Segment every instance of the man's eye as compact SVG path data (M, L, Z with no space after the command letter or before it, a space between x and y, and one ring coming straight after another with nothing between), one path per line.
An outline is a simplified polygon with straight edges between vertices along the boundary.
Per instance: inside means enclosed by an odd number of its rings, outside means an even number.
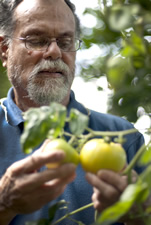
M70 39L63 39L58 41L60 47L64 48L68 47L72 45L72 40Z
M29 39L31 40L27 40L28 44L34 45L37 46L35 45L43 46L47 44L48 42L48 40L44 39Z

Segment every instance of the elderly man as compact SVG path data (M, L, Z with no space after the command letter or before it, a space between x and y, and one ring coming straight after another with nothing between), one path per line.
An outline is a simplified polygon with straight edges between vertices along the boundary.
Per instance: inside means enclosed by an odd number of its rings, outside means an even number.
M41 170L41 167L50 162L58 162L63 159L64 155L61 151L56 151L49 153L41 153L43 146L28 157L24 155L20 145L20 136L23 130L23 122L22 113L32 107L38 107L49 104L55 101L66 106L69 112L71 108L75 108L86 114L89 112L79 103L75 99L74 94L71 90L71 86L74 78L76 53L80 46L80 28L79 21L75 13L73 4L68 0L0 0L0 55L3 65L7 70L8 77L13 87L9 90L7 98L1 101L0 112L0 173L1 177L0 184L0 225L23 225L28 221L32 221L44 218L48 218L48 208L60 199L64 199L69 202L69 210L71 211L83 206L93 201L95 206L80 213L78 213L70 220L61 221L61 225L76 224L74 220L82 221L86 225L94 223L94 212L96 208L100 212L117 201L120 195L127 185L126 179L118 174L111 171L99 171L97 175L87 174L85 180L85 174L79 165L76 169L73 164L65 164L55 169ZM110 131L131 129L132 125L123 119L114 116L101 114L90 110L89 121L89 127L95 130ZM127 136L127 141L124 146L127 156L127 161L129 162L143 143L143 137L138 133ZM65 211L61 210L56 213L55 220L64 215ZM139 172L138 168L135 169Z

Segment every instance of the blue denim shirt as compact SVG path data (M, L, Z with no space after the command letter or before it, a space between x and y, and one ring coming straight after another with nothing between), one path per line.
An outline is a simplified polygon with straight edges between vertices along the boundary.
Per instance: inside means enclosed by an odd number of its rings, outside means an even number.
M3 102L2 106L0 106L0 176L2 176L10 165L15 162L26 157L21 148L20 141L20 136L22 132L23 122L22 112L13 101L14 95L12 87L8 93L7 98ZM72 211L90 203L91 203L91 198L93 191L92 187L88 184L85 178L85 173L79 165L77 168L77 176L75 180L70 184L67 187L63 194L56 200L51 202L39 210L33 213L25 215L17 215L12 221L9 225L24 225L28 221L37 220L41 218L48 218L48 208L52 205L57 201L64 199L69 203L69 210ZM121 118L108 114L99 113L92 110L87 110L82 104L78 103L75 99L74 93L71 90L70 102L67 108L68 112L69 112L71 108L75 108L85 114L89 114L89 127L94 130L105 131L117 131L134 128L132 127L134 126L127 121ZM144 140L140 133L134 133L126 136L127 140L123 147L126 151L128 164L142 144L143 144ZM93 207L92 207L85 210L74 215L73 218L79 221L81 221L86 225L91 225L94 221L94 211ZM69 220L65 220L58 224L63 225L74 225L75 223ZM57 212L55 220L63 216L66 213L62 210ZM141 168L135 167L136 171L139 173L141 172ZM69 129L68 127L65 127L65 131ZM116 223L118 225L121 223Z

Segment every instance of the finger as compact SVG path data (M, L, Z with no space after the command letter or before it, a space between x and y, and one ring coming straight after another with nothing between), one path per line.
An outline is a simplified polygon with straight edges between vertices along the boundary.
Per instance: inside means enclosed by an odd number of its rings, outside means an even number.
M94 192L92 196L92 199L93 201L97 201L106 206L110 205L114 203L119 199L120 195L120 193L115 189L108 189L107 187L106 191L101 191L96 188L93 188Z
M127 184L127 177L125 176L122 177L121 175L117 173L110 170L101 170L99 171L98 171L97 175L99 178L100 179L106 183L107 183L115 188L120 192L122 193L125 188L126 188Z
M43 188L36 189L34 192L30 193L26 193L16 200L14 205L13 206L13 211L14 209L17 213L18 214L25 214L30 213L39 209L44 205L51 201L55 199L65 191L63 190L67 187L65 186L55 186L57 187L47 189Z
M66 188L67 184L73 181L74 178L75 180L75 175L71 175L73 176L69 176L63 179L56 179L49 182L48 182L41 187L37 189L34 192L35 197L32 195L36 202L37 197L40 201L41 201L42 205L46 204L46 203L55 199L64 192L65 188ZM31 196L28 197L31 199Z
M102 212L104 209L108 207L108 204L105 200L105 202L99 199L97 193L98 192L94 192L92 196L92 202L94 203L94 207L98 212Z
M136 171L132 170L132 175L131 173L132 177L131 179L132 183L136 183L136 182L138 178L138 173L137 175Z
M64 152L59 150L55 150L55 151L48 152L44 152L38 151L24 159L17 162L12 165L9 169L12 174L13 175L15 176L19 174L28 173L32 172L36 170L37 170L43 166L48 163L58 163L63 160L65 156Z
M94 204L94 208L99 212L101 212L115 203L117 200L113 201L109 200L111 201L105 199L104 201L102 197L101 200L98 196L98 194L95 190L92 196L92 201Z
M101 196L99 200L101 200L111 202L115 202L119 197L121 193L120 193L118 189L117 189L113 186L107 183L106 183L97 176L93 174L88 173L86 177L89 183L99 191L100 195Z
M43 185L45 188L53 187L54 185L61 186L65 185L71 182L75 179L76 175L76 173L72 173L68 175L67 176L62 178L63 179L58 178L51 180L47 182Z
M49 199L52 200L59 196L63 191L67 184L72 181L75 177L75 165L71 164L66 164L57 169L53 170L47 170L42 172L42 173L28 174L22 175L19 177L13 178L13 179L5 174L2 178L6 186L6 189L4 185L5 192L4 190L3 198L5 201L5 205L9 207L12 205L14 210L18 212L21 208L22 212L27 212L29 207L31 209L31 212L34 208L35 210L42 206L41 202L39 202L39 196L40 192L42 197L43 195L46 202L47 203ZM55 177L54 182L50 183L49 184L45 183L41 185L43 177L45 182L46 176L48 180L49 178L50 180L50 172L51 174L51 178ZM37 177L36 178L31 175L37 175ZM36 199L38 199L37 205L35 198ZM47 171L48 174L43 173ZM33 198L35 201L36 202L33 202Z
M74 164L65 164L57 168L53 169L46 170L41 172L31 173L33 174L27 174L23 176L21 176L17 179L16 180L15 185L16 183L15 187L17 191L21 191L20 190L25 193L26 192L30 192L43 185L47 182L49 181L53 181L55 179L66 180L67 178L68 177L75 176L75 170L76 168Z

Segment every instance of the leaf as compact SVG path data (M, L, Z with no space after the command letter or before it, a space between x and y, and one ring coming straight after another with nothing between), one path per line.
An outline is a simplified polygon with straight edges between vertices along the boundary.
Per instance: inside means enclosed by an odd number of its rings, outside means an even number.
M41 219L37 221L29 221L24 224L26 225L49 225L49 223L48 219Z
M104 225L109 225L117 221L118 221L118 219L124 215L130 208L132 204L132 201L128 201L126 202L119 202L113 206L109 208L108 208L104 211L103 212L99 218L96 222L95 224Z
M37 225L49 225L49 223L48 219L41 219L36 222L38 222Z
M72 220L71 221L75 223L73 224L82 225L86 225L80 221L78 221L70 217L68 217L68 220Z
M69 203L64 200L60 200L60 201L55 203L55 204L50 207L48 212L49 214L49 218L47 219L42 219L35 221L29 221L24 224L26 225L50 225L50 224L53 220L55 216L57 210L58 210L63 207L68 206L66 205Z
M145 186L145 183L148 187L148 191L150 192L151 188L151 181L150 177L151 171L151 165L150 165L147 167L146 168L141 174L139 177L139 178L138 182L140 182L144 184Z
M60 201L56 203L52 206L49 208L49 222L51 222L53 220L58 209L61 209L62 207L66 207L68 204L69 203L64 200L60 200Z
M126 6L120 7L122 6L118 4L108 9L109 10L108 14L109 18L109 24L111 28L112 29L116 31L120 31L125 29L129 27L131 27L133 21L133 17L131 13L130 7Z
M145 189L146 191L146 185L145 185L142 183L135 183L137 184L132 184L128 185L128 186L125 190L121 196L119 201L112 206L103 211L101 215L98 219L96 223L96 224L103 225L108 225L113 223L117 221L124 215L127 213L135 201L139 199L140 194L144 192Z
M53 137L57 137L61 132L64 126L66 117L66 109L65 107L61 105L56 103L53 103L49 106L45 106L38 108L32 108L28 110L28 111L24 113L25 122L24 125L24 131L21 137L21 144L25 153L28 153L32 152L33 148L34 148L41 144L46 138L49 132L49 136Z
M35 221L31 222L29 221L24 223L26 224L24 225L38 225L38 222L33 222Z
M150 214L151 212L151 206L149 206L145 209L145 213L146 212Z
M65 107L62 105L57 103L53 103L52 105L51 103L50 111L51 125L51 129L50 129L48 134L50 138L52 138L50 137L56 138L61 134L64 127L66 121L66 117L67 113L66 107Z
M146 150L143 154L141 158L139 163L141 164L139 165L148 165L146 164L151 163L151 143L146 149Z
M75 135L79 135L82 134L88 125L88 116L87 116L75 109L71 109L70 114L70 120L69 125L71 133Z
M108 68L107 75L108 80L113 88L117 88L123 84L125 80L125 77L127 72L130 68L128 61L126 58L123 58L119 55L109 58L108 62L107 63Z

